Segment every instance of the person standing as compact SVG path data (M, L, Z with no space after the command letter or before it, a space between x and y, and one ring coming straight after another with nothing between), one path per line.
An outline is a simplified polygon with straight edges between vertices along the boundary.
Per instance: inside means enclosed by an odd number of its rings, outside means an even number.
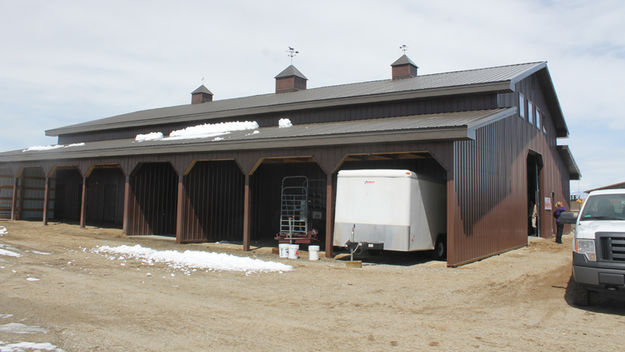
M562 238L564 224L561 222L560 217L562 213L566 211L566 209L563 204L563 203L559 201L559 202L556 203L556 208L553 214L553 215L556 220L557 229L555 242L558 243L562 243L561 237Z

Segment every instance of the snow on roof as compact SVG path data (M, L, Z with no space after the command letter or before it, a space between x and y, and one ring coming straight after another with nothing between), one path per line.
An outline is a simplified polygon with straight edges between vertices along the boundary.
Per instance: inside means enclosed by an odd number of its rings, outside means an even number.
M67 145L62 145L56 144L58 145L38 146L31 146L23 150L22 151L22 152L33 151L41 151L57 149L61 148L65 148L83 146L86 144L84 143L75 143Z
M91 251L100 254L112 254L114 259L116 255L121 255L116 259L126 259L123 256L140 260L144 263L151 265L156 262L166 264L172 268L185 271L188 269L203 269L213 271L239 271L248 273L257 272L281 272L293 270L292 266L276 262L265 261L246 257L239 257L230 254L188 250L181 252L170 250L160 251L138 245L132 246L123 245L118 247L100 246Z
M172 131L167 138L160 132L154 132L146 134L136 134L135 141L139 142L157 140L177 140L215 137L227 134L233 131L252 130L258 129L260 125L255 121L235 121L233 122L225 122L210 124L209 123L187 127L183 129ZM221 140L220 138L215 138L216 141Z

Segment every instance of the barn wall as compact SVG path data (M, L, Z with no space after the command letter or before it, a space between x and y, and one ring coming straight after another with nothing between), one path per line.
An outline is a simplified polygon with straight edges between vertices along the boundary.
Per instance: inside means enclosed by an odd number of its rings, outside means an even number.
M46 178L43 169L39 167L28 167L23 170L20 180L19 196L20 202L20 207L19 218L25 220L43 220L43 215L45 183ZM55 183L52 177L50 180L49 192L48 217L51 220L54 216L54 202L55 194L54 185Z
M0 218L9 219L11 218L11 211L13 192L15 178L10 170L4 168L0 168Z
M54 219L58 221L79 221L80 218L82 187L82 177L77 169L59 169L55 171L55 189L54 208L55 210Z
M151 234L175 236L176 227L177 188L178 176L169 163L146 163L140 165L130 178L130 187L131 191L129 212L128 235L147 235Z
M243 204L244 176L234 161L214 161L210 162L199 162L194 165L188 175L184 177L184 187L187 196L183 205L184 210L182 242L217 241L223 240L232 241L240 241L243 229Z
M537 126L531 118L516 116L510 117L479 129L474 140L453 142L453 170L452 179L454 192L449 210L452 221L448 223L449 231L453 236L453 251L448 260L448 265L458 265L509 249L527 245L527 157L530 151L541 155L544 165L542 169L540 204L542 236L551 237L555 230L551 211L545 210L544 197L553 197L553 205L557 201L569 201L569 180L567 171L556 150L555 135L550 113L544 103L538 82L531 78L520 82L518 89L541 110L543 124Z
M87 179L86 202L86 219L88 224L121 227L123 218L124 177L120 169L116 168L95 168ZM78 204L80 207L80 200Z

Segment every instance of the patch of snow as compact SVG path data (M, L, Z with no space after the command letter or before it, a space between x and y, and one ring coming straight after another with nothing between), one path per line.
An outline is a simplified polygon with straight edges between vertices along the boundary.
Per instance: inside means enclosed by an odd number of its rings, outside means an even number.
M0 255L6 256L17 257L21 257L22 255L18 253L3 249L0 249Z
M30 252L35 254L44 255L49 255L53 253L39 251L35 250L31 250Z
M233 131L238 131L254 129L258 129L260 125L255 121L235 121L233 122L226 122L211 124L205 124L192 126L179 130L172 131L169 136L164 139L168 140L189 139L214 137L227 134Z
M225 139L221 137L220 137L216 137L212 140L215 141L220 141Z
M29 277L25 280L33 282L37 281L40 281L40 279L32 277Z
M0 236L8 234L8 231L6 227L4 226L0 226Z
M68 145L56 144L58 145L37 146L31 146L23 150L22 151L22 152L33 151L42 151L58 149L62 148L66 148L83 146L86 144L83 142L79 143L73 143Z
M22 151L22 152L33 151L41 151L57 149L62 148L65 146L63 145L48 145L46 146L31 146L23 150Z
M260 260L247 257L240 257L229 254L188 250L181 252L170 250L160 251L138 245L132 246L123 245L118 247L100 246L91 251L99 254L108 255L123 255L141 260L144 264L153 265L155 262L164 263L172 268L187 271L193 268L220 271L262 272L281 272L293 270L292 266L280 263Z
M43 333L47 333L47 330L36 326L30 326L19 323L7 323L9 324L0 325L0 332L18 334L22 334Z
M142 134L137 134L134 141L139 142L148 141L159 140L163 139L163 133L161 132L150 132L152 133Z
M292 127L292 122L287 118L281 118L279 121L279 128L287 128Z
M11 343L11 344L0 341L0 352L26 352L31 351L36 352L41 351L64 352L64 350L57 347L49 343L22 342L16 343Z
M0 319L7 319L12 317L14 315L12 314L0 314Z

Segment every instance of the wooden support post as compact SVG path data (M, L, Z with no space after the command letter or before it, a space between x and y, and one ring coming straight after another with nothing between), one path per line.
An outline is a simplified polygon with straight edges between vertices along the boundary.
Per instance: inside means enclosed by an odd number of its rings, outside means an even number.
M87 177L83 175L82 184L81 202L80 221L80 227L85 229L86 225L86 200L87 186L86 188Z
M245 177L244 200L243 239L243 251L250 251L250 232L251 208L250 185L250 176L246 174Z
M123 215L123 223L122 227L124 235L129 235L130 207L130 176L126 174L125 178L124 191Z
M182 240L183 233L184 211L184 206L183 202L184 198L184 191L185 193L183 180L184 176L181 172L178 177L177 198L176 224L176 242L181 244Z
M17 195L17 193L19 178L15 176L13 187L12 195L11 212L11 220L15 220L16 218Z
M325 254L327 258L333 258L333 219L334 213L333 190L333 173L327 174L326 193L326 225L325 248Z
M48 213L49 193L49 189L50 179L48 175L46 175L45 180L44 192L43 217L43 225L47 225L48 223Z

